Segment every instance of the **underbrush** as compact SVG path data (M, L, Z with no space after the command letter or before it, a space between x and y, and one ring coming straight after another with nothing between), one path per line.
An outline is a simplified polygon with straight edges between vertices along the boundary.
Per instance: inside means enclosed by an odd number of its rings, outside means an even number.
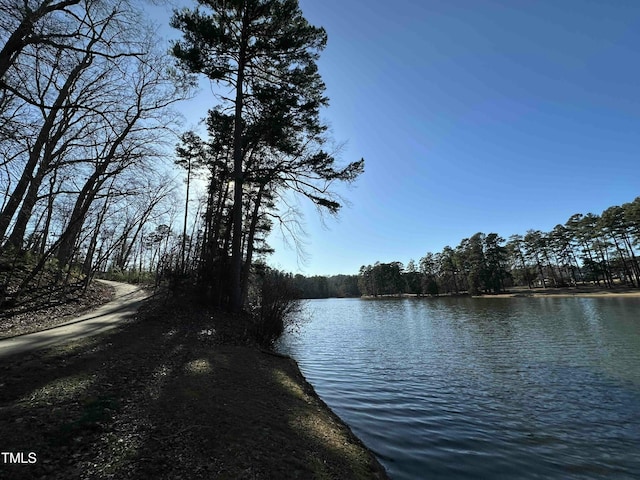
M0 254L0 338L32 332L47 328L69 317L99 306L113 298L113 290L105 285L90 284L89 279L75 265L62 270L55 259L42 260L39 256L29 251L8 249Z
M0 254L0 310L4 311L19 308L37 308L52 304L64 303L69 296L73 297L79 295L88 284L87 277L74 265L62 270L55 259L43 260L37 255L28 251L7 250Z
M254 334L257 342L261 345L267 347L272 347L275 341L282 335L286 328L295 323L301 311L301 302L298 298L298 292L289 276L274 270L270 270L257 278L255 303L252 310L252 317L254 325Z
M99 277L108 280L133 284L154 284L156 280L156 276L154 272L145 271L141 271L137 269L128 269L124 270L116 268L112 268L105 272L100 273Z
M233 315L224 315L230 322L224 325L225 334L242 340L243 343L251 343L270 350L278 338L289 328L294 327L302 310L302 302L299 298L299 291L294 287L291 276L267 267L252 272L245 307L242 313ZM216 300L224 296L210 288L199 286L191 276L174 274L166 276L159 289L166 292L167 298L172 304L199 305L203 308L224 311L223 307L217 305Z

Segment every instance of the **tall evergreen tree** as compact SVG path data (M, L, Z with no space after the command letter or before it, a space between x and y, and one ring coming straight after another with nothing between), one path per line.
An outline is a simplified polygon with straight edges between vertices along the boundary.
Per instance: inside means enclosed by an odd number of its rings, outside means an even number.
M317 70L316 61L327 40L324 29L311 26L303 16L296 0L198 0L198 7L175 12L171 25L182 31L185 37L173 45L173 53L183 67L190 72L203 74L233 94L229 96L219 95L218 115L228 114L233 117L232 153L233 204L230 224L231 244L228 308L237 313L243 306L256 231L262 208L274 208L274 199L278 189L285 188L301 194L331 213L336 213L341 206L328 189L334 180L352 182L363 169L361 160L338 169L334 164L335 159L323 150L325 126L320 121L320 110L328 101L324 94L325 87Z
M230 305L230 310L236 312L242 309L242 216L245 149L243 145L247 99L267 89L294 91L299 86L308 84L308 76L318 74L315 62L326 43L326 34L324 30L310 25L303 16L296 0L199 0L199 6L192 10L187 9L174 13L171 25L184 33L184 39L173 44L173 52L184 67L191 71L204 74L210 79L234 90L232 102L234 117L233 154L233 171L234 189Z
M506 266L507 252L506 247L500 244L504 243L504 239L495 233L490 233L484 239L485 264L486 268L484 277L485 287L497 294L504 289L504 281L507 276Z

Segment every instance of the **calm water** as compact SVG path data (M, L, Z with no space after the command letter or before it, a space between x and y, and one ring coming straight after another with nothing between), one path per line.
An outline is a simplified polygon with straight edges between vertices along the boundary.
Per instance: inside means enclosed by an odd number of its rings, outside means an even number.
M351 426L352 430L377 454L393 479L495 479L640 478L640 299L544 298L480 299L439 299L379 300L340 299L308 301L305 319L298 333L286 334L279 348L297 360L303 373L326 403Z

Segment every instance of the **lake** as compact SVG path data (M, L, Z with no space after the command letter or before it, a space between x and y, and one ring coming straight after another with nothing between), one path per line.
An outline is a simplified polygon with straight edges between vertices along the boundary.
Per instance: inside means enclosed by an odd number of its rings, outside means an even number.
M369 300L353 299L308 300L297 332L287 332L278 345L279 350L296 358L303 373L321 397L376 454L393 479L611 479L640 478L640 298L409 298Z

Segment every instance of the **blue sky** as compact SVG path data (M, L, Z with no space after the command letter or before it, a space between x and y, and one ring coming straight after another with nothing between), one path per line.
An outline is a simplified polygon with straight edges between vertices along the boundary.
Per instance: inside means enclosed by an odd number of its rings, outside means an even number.
M349 202L337 219L326 218L323 226L313 207L301 201L300 208L304 214L306 263L297 258L296 251L285 246L275 231L270 240L277 251L269 263L279 268L308 275L356 273L363 263L418 260L428 251L437 252L479 231L507 236L534 228L547 231L576 213L599 213L609 206L632 201L640 191L640 2L619 0L612 2L581 0L532 1L518 0L467 0L371 2L348 0L300 0L301 7L309 22L327 29L329 41L319 63L331 105L323 114L337 143L346 142L340 156L343 163L365 158L365 172L352 189L338 189ZM203 116L211 95L205 88L194 102L185 103L183 111L191 120Z

